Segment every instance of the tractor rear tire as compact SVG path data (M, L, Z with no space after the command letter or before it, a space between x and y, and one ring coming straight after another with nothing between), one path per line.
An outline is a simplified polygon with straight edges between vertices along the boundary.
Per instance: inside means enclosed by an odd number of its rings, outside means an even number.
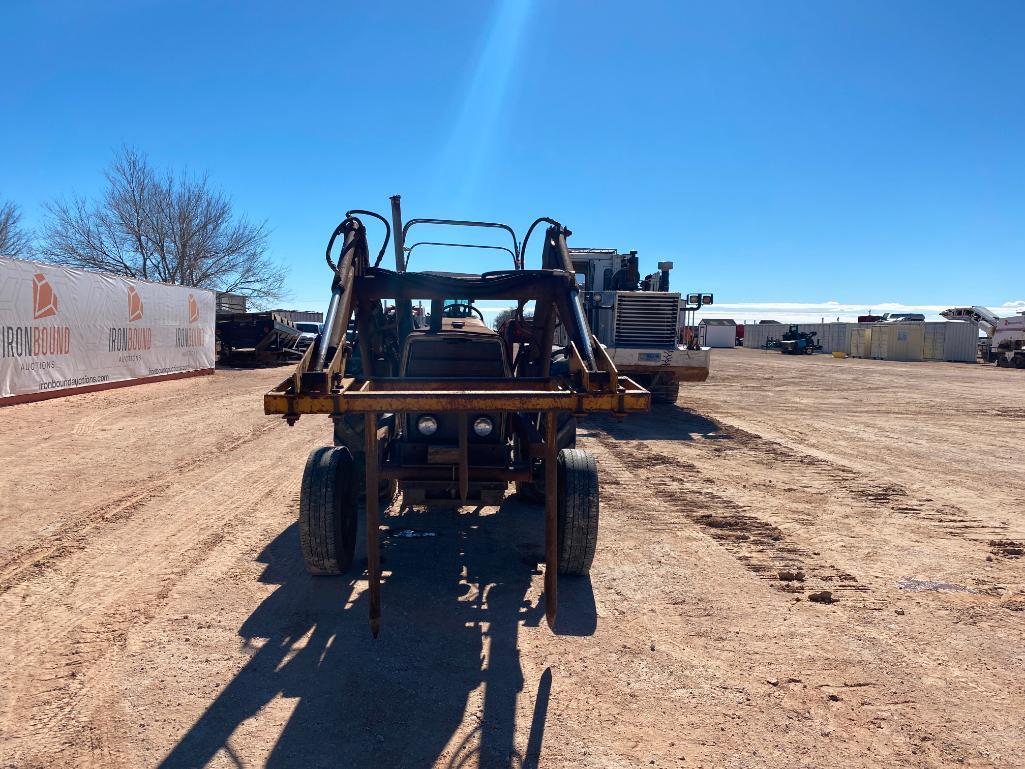
M300 544L307 571L314 575L339 575L349 569L354 557L357 531L358 509L353 457L345 447L320 447L311 452L304 471L300 497L299 522Z
M586 451L575 449L565 449L559 452L557 459L558 493L558 570L560 574L573 575L588 575L595 555L599 523L599 491L597 466L594 457Z

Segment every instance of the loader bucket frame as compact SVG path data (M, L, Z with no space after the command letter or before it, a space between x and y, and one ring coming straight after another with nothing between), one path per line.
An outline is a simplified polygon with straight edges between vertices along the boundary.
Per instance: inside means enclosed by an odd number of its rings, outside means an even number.
M504 468L470 467L467 435L470 414L485 412L542 415L540 431L525 419L519 419L521 444L528 459L543 459L545 486L545 595L547 623L554 627L557 603L558 536L557 517L557 425L559 412L570 412L579 417L596 412L624 415L650 409L650 394L633 380L619 374L612 360L592 336L579 310L575 282L564 240L569 231L554 223L547 230L541 270L523 270L522 252L515 269L474 276L394 271L370 266L363 223L351 215L335 233L345 232L345 241L337 267L328 259L334 270L332 298L325 330L317 344L311 345L291 376L264 395L265 413L280 415L291 425L304 414L323 414L336 420L347 414L364 415L366 509L370 626L376 638L381 617L380 586L379 499L373 491L380 480L426 480L432 468L404 467L386 454L389 427L379 427L380 414L424 411L458 415L458 482L461 499L465 501L469 482L530 481L531 464L513 462ZM391 376L374 370L382 350L375 345L379 335L375 322L382 317L381 301L394 298L397 307L414 299L504 299L535 303L534 325L529 343L531 352L518 374L507 378L428 378ZM551 376L550 365L556 319L565 327L570 340L567 347L568 373ZM345 376L346 362L352 350L343 333L354 315L363 368L362 376ZM403 267L400 218L395 216L397 266ZM430 223L479 224L446 220L411 220Z

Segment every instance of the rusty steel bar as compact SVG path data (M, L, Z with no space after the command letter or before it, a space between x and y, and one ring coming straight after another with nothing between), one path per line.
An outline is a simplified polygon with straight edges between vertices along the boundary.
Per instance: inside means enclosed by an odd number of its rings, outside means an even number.
M603 392L585 393L569 390L547 391L471 391L463 390L441 391L355 391L349 388L343 392L326 394L301 392L297 395L282 388L270 391L263 396L265 414L304 414L381 413L425 410L452 411L516 411L535 412L553 410L572 411L576 413L595 411L615 412L630 411L647 411L650 407L650 393L631 382L622 391L615 393ZM290 378L284 387L292 387ZM620 377L621 387L626 377Z
M468 496L469 476L468 447L468 426L469 414L463 412L458 415L458 441L459 461L458 465L459 477L459 485L460 499L465 502Z
M369 605L369 622L373 637L377 638L380 627L381 606L380 601L380 576L378 472L379 456L378 448L377 415L368 412L365 416L365 484L366 514Z
M548 626L554 630L557 610L558 529L557 518L558 511L557 464L557 412L548 412L546 416L545 447L545 571L544 580L545 602L545 615Z
M441 482L457 480L457 467L443 465L430 467L420 466L401 467L383 465L378 478L385 480L412 481L436 481ZM533 477L530 468L526 466L519 467L469 467L469 481L477 483L520 481L529 481Z

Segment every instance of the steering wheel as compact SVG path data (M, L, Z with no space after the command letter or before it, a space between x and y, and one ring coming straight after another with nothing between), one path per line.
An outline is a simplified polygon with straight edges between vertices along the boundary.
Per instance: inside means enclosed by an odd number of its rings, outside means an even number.
M471 313L476 314L483 324L485 321L483 314L478 308L471 304L458 302L445 305L442 314L444 318L466 318L471 316Z

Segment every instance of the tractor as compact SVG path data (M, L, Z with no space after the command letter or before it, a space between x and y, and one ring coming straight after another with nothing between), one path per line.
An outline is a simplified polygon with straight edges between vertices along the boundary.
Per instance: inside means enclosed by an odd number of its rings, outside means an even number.
M575 420L599 411L621 416L650 409L651 393L621 373L588 328L567 243L571 231L554 219L542 216L531 224L521 245L513 228L497 222L415 218L403 223L399 196L393 196L390 221L374 211L350 210L329 238L325 256L333 282L323 332L306 351L293 374L264 396L265 413L283 416L290 426L304 414L330 416L334 427L333 443L313 449L305 466L299 501L300 546L307 570L314 575L341 575L353 565L359 514L365 514L371 634L378 636L381 613L381 578L379 530L381 507L398 497L404 505L498 506L513 485L524 500L544 503L544 587L546 620L554 627L557 602L557 574L588 574L595 554L599 512L599 474L593 455L575 447ZM501 231L511 239L509 269L473 274L408 270L410 228L424 225ZM499 334L488 327L474 301L515 300L515 319ZM373 262L362 216L384 224L384 241ZM545 224L539 268L526 268L527 243L537 227ZM395 270L380 267L390 239L394 246ZM473 243L430 241L451 249L476 247ZM413 302L429 302L430 314L417 313ZM555 346L557 327L566 336L564 346Z

